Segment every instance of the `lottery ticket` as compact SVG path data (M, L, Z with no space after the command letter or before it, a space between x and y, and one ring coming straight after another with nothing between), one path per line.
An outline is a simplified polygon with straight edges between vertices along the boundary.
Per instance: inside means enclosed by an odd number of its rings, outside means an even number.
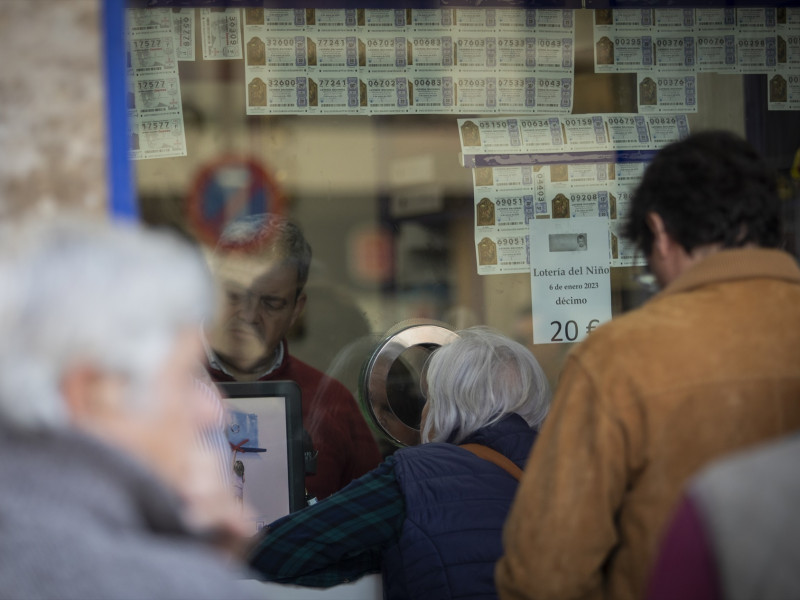
M467 31L472 30L485 31L494 29L496 26L496 21L497 9L469 8L459 8L455 10L455 23L460 31Z
M130 36L159 32L171 32L173 27L172 16L172 11L168 8L142 8L140 9L128 9L126 15L127 31Z
M534 167L526 165L524 166L498 167L481 167L472 169L473 175L474 187L478 190L482 188L490 190L504 190L522 188L529 189L533 187L534 181Z
M495 233L480 236L476 234L475 240L476 244L476 258L479 275L522 273L530 273L530 237L528 233L511 234Z
M493 68L497 66L497 39L493 36L487 36L464 34L456 36L454 47L455 55L455 63L460 69L481 70L488 68Z
M500 112L512 113L515 112L529 112L535 109L536 105L536 77L517 77L501 75L497 80L497 107Z
M140 117L178 113L182 110L181 105L180 84L178 74L169 74L167 75L145 75L135 77L132 83L135 97L135 107Z
M777 61L780 68L788 68L794 70L800 70L800 25L797 25L793 31L781 30L777 35Z
M654 74L642 73L637 73L637 89L639 113L690 113L697 112L697 86L696 75L682 72L665 73Z
M536 9L528 9L508 8L497 12L496 27L498 33L509 31L522 31L531 29L536 26Z
M566 151L565 131L564 126L558 117L544 117L540 118L519 118L519 135L521 139L521 145L524 149L516 150L520 152L546 153L561 152Z
M755 73L774 72L778 66L777 45L777 37L775 33L741 33L737 33L736 45L737 71L741 73Z
M247 103L246 108L247 114L253 115L274 114L302 114L308 112L308 78L304 76L295 76L289 72L284 75L270 73L264 76L255 76L247 82Z
M603 31L613 33L627 30L638 31L648 30L653 24L653 14L652 9L596 9L594 12L594 27Z
M299 30L304 31L306 26L306 9L263 9L264 15L264 25L267 31L283 32L289 30Z
M346 33L336 34L331 32L313 34L306 36L306 41L308 60L308 65L313 71L328 72L347 70L357 71L359 64L359 49L361 45L355 34L350 35Z
M449 30L454 24L454 9L412 9L412 19L410 24L413 31L417 32L426 31L432 31L441 33L443 29Z
M421 72L409 78L409 83L412 106L416 112L423 113L453 112L455 107L455 93L453 77L449 76L441 76L434 73L427 73Z
M768 76L767 86L768 102L768 110L800 110L800 71L795 70L791 71L786 70L782 70L777 73Z
M605 126L609 142L612 148L637 149L651 149L651 142L646 120L643 115L621 115L607 115L604 119Z
M535 78L535 106L537 111L542 112L556 113L563 112L571 113L572 109L574 81L573 77L550 77L540 76Z
M171 32L149 33L132 36L128 41L131 68L135 74L148 74L177 73L177 61L174 36Z
M342 72L340 73L327 73L316 75L310 75L308 79L308 112L312 114L359 114L361 105L360 101L359 78L354 72Z
M314 26L317 32L323 32L332 31L338 33L355 33L357 30L357 13L356 9L324 9L316 8L314 17Z
M180 8L178 9L173 9L172 15L173 31L175 38L176 57L178 61L195 61L195 12L193 8Z
M684 9L678 8L670 8L666 9L654 9L654 19L655 31L662 33L667 32L676 32L685 34L689 34L693 32L695 25L695 13L694 9L688 8Z
M243 26L245 37L248 38L254 35L263 35L266 30L265 12L264 8L247 8L243 9Z
M170 118L154 117L140 117L131 124L132 130L132 158L138 159L147 158L161 158L181 156L186 156L186 144L182 117L175 116Z
M200 10L201 39L204 60L224 60L239 59L243 58L242 45L241 22L241 13L239 8L208 8Z
M496 41L497 65L501 70L523 71L528 67L534 67L536 56L536 41L534 37L511 33L497 36Z
M610 149L607 133L603 117L600 115L574 115L567 117L562 117L560 120L564 130L567 148L571 151L578 151L587 150L591 151L598 150Z
M628 187L638 184L645 170L646 163L642 162L630 162L626 163L616 163L613 165L614 171L613 179L619 183L628 185Z
M477 235L491 234L496 231L510 232L514 230L525 230L530 222L534 217L534 196L530 190L484 191L475 190L474 199L475 229Z
M700 72L715 72L719 73L734 72L736 68L736 38L735 34L722 31L716 32L707 32L696 34L696 69Z
M429 34L414 34L408 37L410 48L408 59L408 64L418 71L433 69L439 71L446 69L451 70L454 63L454 50L453 37L449 35L437 35Z
M641 34L635 31L629 32L605 33L596 29L594 49L595 53L595 72L635 72L652 69L654 65L654 49L652 36L648 34Z
M635 243L627 239L623 233L624 223L618 220L609 222L611 263L611 267L643 266L647 264L646 257L642 255Z
M311 47L308 43L308 39L303 32L290 32L280 33L268 32L263 41L265 45L265 58L266 66L272 71L284 70L290 72L307 67L311 59L316 63L316 49ZM249 55L247 64L251 64Z
M558 33L567 32L572 32L574 29L574 14L572 9L537 9L535 13L535 21L530 26L535 28L540 32L554 32Z
M762 32L769 33L775 30L777 23L777 16L775 8L762 8L740 7L736 9L736 25L739 32Z
M407 77L387 74L361 76L360 81L361 105L371 114L381 114L404 113L409 111L410 103L410 93Z
M369 32L391 32L399 30L404 31L411 13L411 9L358 9L360 15L363 22L359 22L358 25L366 27Z
M689 126L687 116L679 113L674 115L647 115L646 117L652 143L654 148L660 148L672 142L681 140L689 136Z
M654 63L656 67L662 70L689 71L693 71L695 66L695 39L694 35L673 34L661 35L653 35Z
M403 35L381 34L371 34L359 39L364 48L364 59L363 64L369 71L388 72L398 69L402 72L406 69L411 48L407 43L407 38Z
M516 152L522 152L522 144L520 136L520 128L517 119L458 119L459 135L464 152L479 154L504 153L509 151Z
M696 31L700 33L709 31L730 30L736 26L736 16L734 8L695 8L695 13Z
M532 48L532 53L526 45L527 55L526 67L534 67L539 71L543 70L566 71L571 71L574 63L574 39L570 36L538 34L534 37L526 38Z
M455 90L456 104L459 108L461 112L494 112L497 106L497 81L495 77L481 77L480 74L473 75L467 74L462 74L457 77L455 81Z

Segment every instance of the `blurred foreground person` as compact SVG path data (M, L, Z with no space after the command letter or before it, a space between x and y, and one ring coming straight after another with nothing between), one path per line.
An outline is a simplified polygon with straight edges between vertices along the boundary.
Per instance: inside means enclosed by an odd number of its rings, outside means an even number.
M0 228L0 596L14 598L243 598L235 579L242 575L227 566L223 555L202 540L237 535L233 500L215 475L212 457L198 451L197 435L216 416L199 397L192 375L201 352L200 323L210 313L212 290L197 256L173 239L135 229L72 221L56 225L28 225Z
M518 478L550 404L546 378L532 354L521 345L489 330L473 329L460 332L460 338L434 352L422 384L427 386L427 400L422 417L422 445L399 450L380 466L322 502L271 524L251 555L251 565L268 580L325 587L358 578L365 573L383 571L385 598L423 600L496 598L493 576L494 564L501 554L501 530L518 483Z
M634 196L626 232L648 259L649 266L663 290L645 305L595 330L567 359L550 415L530 460L504 532L505 554L497 569L498 587L502 598L595 599L629 600L642 597L659 538L686 480L711 459L800 428L800 368L800 270L792 256L780 250L780 203L772 170L747 142L727 132L704 132L665 147L648 167Z
M647 595L648 600L776 600L800 597L800 518L797 508L800 503L800 477L797 472L800 461L800 435L796 434L783 440L721 460L705 470L694 479L677 510L664 538L653 572Z

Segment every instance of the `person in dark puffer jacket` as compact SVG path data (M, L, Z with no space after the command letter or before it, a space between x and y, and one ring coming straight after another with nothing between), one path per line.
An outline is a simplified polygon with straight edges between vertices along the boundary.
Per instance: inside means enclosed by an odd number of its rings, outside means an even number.
M534 356L520 344L482 327L461 331L457 340L433 353L423 379L427 401L422 416L421 445L400 450L378 467L322 502L276 521L259 537L250 555L250 565L267 580L324 588L349 581L368 573L382 571L386 599L440 600L497 598L493 575L495 563L502 554L501 531L516 490L519 470L523 468L549 407L550 393L546 379Z

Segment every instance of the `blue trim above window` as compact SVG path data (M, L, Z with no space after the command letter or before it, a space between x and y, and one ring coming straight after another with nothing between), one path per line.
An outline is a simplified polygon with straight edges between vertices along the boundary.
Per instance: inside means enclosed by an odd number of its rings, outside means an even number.
M138 220L138 209L134 191L133 168L129 155L129 143L130 139L127 109L126 52L125 43L125 2L121 0L102 0L105 60L104 69L106 88L106 126L108 206L111 217L120 220Z

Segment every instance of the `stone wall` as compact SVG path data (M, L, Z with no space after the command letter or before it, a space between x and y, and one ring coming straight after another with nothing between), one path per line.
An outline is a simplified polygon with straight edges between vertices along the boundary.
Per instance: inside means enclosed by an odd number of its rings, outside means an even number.
M0 70L0 219L5 220L33 212L45 216L63 209L86 210L97 215L106 213L105 122L100 0L1 0L0 5L0 54L3 58Z

